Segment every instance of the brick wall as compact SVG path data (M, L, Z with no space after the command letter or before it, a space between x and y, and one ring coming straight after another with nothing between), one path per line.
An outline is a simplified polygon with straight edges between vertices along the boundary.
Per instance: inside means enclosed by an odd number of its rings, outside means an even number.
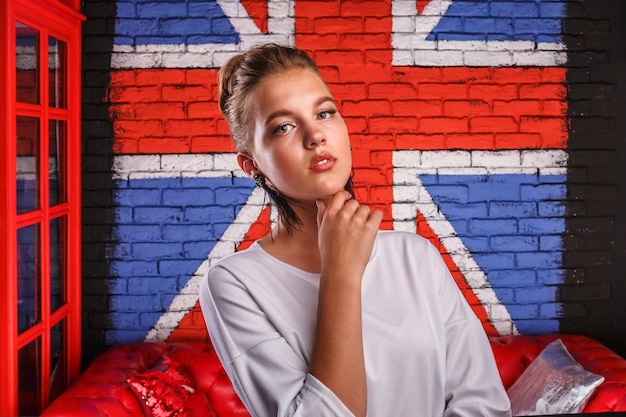
M624 278L626 245L626 165L624 159L626 152L626 121L623 116L626 111L626 87L623 74L626 68L626 6L622 1L596 1L573 2L568 6L569 16L564 26L568 48L568 118L570 122L568 149L570 160L568 179L568 205L567 232L564 238L564 265L568 266L565 281L560 290L563 308L561 322L562 331L589 334L602 340L622 355L626 357L626 334L623 330L626 314L623 301L626 296L626 282Z
M609 339L611 307L598 314L593 311L599 304L616 305L621 285L614 274L597 275L590 267L612 271L617 257L615 242L603 241L602 235L612 231L622 212L589 208L588 199L604 203L607 189L613 193L608 205L616 207L616 176L617 140L597 143L592 130L576 131L576 126L604 127L616 134L615 119L587 121L590 113L602 113L613 91L601 74L592 80L588 68L607 57L609 51L587 50L587 40L612 39L612 28L600 2L562 1L329 1L246 1L238 11L232 1L156 2L85 2L84 53L84 289L85 344L89 353L109 344L131 341L207 337L197 305L197 285L202 274L214 260L243 247L266 231L270 213L263 209L264 198L237 169L227 128L217 109L216 69L232 54L260 41L293 44L308 51L320 66L350 129L358 197L385 212L384 228L414 231L431 239L440 248L456 280L490 334L535 333L584 330ZM594 9L598 18L581 18Z

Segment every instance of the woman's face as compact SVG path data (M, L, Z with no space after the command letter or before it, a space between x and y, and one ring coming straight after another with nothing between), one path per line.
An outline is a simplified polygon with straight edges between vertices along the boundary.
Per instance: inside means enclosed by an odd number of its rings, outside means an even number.
M352 164L348 131L328 88L319 76L311 70L297 68L269 77L257 86L252 93L253 147L252 158L257 168L275 188L291 199L304 203L318 199L325 199L343 189L349 178Z

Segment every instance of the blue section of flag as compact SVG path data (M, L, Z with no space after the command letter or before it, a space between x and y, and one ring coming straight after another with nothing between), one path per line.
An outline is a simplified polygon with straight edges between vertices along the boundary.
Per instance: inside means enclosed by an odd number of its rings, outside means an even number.
M239 42L239 36L216 1L188 1L166 2L155 0L150 1L130 0L131 1L118 2L114 44L118 45L177 44L227 44Z
M564 275L562 268L562 235L566 230L564 215L566 194L566 177L562 175L438 175L420 175L420 179L475 261L486 274L489 282L498 298L506 308L521 333L541 331L558 331L558 309L553 308L558 302L558 285Z
M429 35L426 40L470 41L531 41L544 43L555 43L562 42L562 20L566 15L566 7L564 2L551 0L454 0Z
M137 331L130 331L124 320L128 317L140 317L141 324L134 323L133 330L151 328L193 275L234 220L254 188L254 184L248 178L173 178L143 179L119 182L114 193L116 204L116 224L112 238L122 243L112 246L110 273L116 277L110 288L110 308L114 329L107 332L107 343L121 343L138 339ZM141 338L145 336L144 329Z

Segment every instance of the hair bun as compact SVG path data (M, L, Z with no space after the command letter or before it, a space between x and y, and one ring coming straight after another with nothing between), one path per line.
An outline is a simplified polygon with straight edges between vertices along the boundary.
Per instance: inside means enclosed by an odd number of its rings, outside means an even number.
M220 69L218 75L219 99L218 104L222 114L226 115L227 107L229 98L232 96L237 80L235 73L240 64L244 58L244 54L238 54L229 59Z

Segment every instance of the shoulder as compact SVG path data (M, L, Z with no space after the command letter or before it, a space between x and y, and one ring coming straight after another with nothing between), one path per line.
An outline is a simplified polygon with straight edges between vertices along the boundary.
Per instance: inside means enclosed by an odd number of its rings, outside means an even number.
M218 307L222 309L226 306L240 306L245 305L252 306L256 303L252 295L256 282L263 282L270 273L270 268L263 263L262 253L257 249L251 247L242 251L227 255L211 265L202 278L200 285L200 297L201 305Z
M377 239L377 245L385 249L399 250L403 249L407 250L424 252L426 253L434 251L438 252L432 243L427 239L415 233L411 233L402 231L394 231L384 230L378 232Z
M267 260L258 246L254 245L247 249L227 255L220 259L211 266L207 272L208 280L218 279L218 277L230 276L237 277L261 273L266 267Z
M212 291L221 291L225 287L229 288L236 287L255 294L267 292L279 286L293 286L297 279L310 280L311 275L281 261L264 251L257 243L244 250L225 256L211 266L206 274L205 280Z
M377 264L382 264L388 269L397 269L398 272L405 271L412 276L436 276L447 273L447 269L440 250L429 240L417 234L400 231L380 231L377 237L376 245L373 254L372 261Z
M227 268L232 267L250 262L260 262L262 258L262 252L259 247L257 243L255 243L247 248L243 250L228 254L224 256L218 260L212 265L210 269L221 268Z

